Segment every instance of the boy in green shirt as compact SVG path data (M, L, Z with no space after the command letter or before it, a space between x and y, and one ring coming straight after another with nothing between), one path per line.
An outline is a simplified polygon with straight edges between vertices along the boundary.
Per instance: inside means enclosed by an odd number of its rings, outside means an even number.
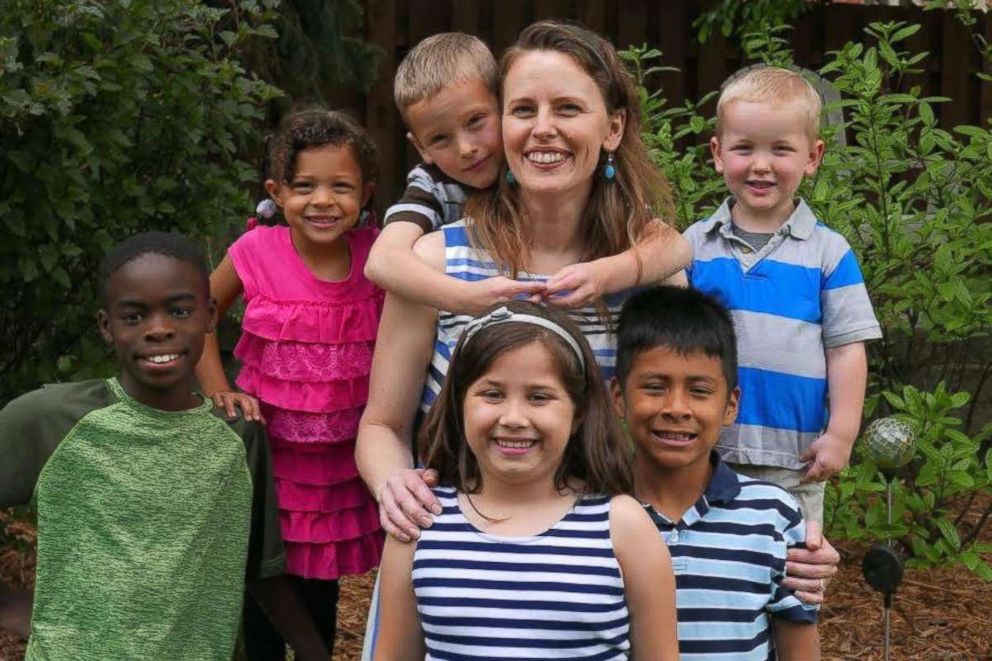
M283 556L265 435L259 423L220 417L211 402L194 393L194 368L200 356L205 334L214 330L215 314L204 257L195 245L178 235L154 232L133 236L106 255L100 272L101 306L97 316L100 332L115 354L121 370L117 378L47 386L14 400L0 412L0 507L33 502L38 512L37 574L27 659L230 659L235 643L245 583L282 617L296 617L296 603L279 603ZM319 657L314 640L303 619L302 632L295 636L298 657Z

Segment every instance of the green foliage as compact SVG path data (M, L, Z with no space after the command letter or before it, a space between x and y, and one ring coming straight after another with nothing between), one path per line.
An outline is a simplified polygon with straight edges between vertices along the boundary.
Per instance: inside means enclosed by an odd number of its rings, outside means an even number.
M292 99L322 99L335 84L353 84L366 90L375 82L379 63L383 55L381 48L362 39L364 24L364 6L356 0L282 0L273 24L279 35L276 39L256 43L249 54L251 69L280 88Z
M0 389L0 401L44 381L82 377L105 368L105 352L94 331L96 270L104 250L125 236L147 229L177 230L197 239L219 235L250 206L243 185L254 178L253 168L239 156L253 145L264 106L279 91L247 72L238 59L243 48L260 38L271 38L274 1L239 0L220 10L193 0L8 0L0 17L0 337L0 372L6 376Z
M811 4L810 0L722 0L711 8L703 12L694 23L700 43L705 43L714 32L719 32L725 37L761 32L774 27L792 23L798 16L809 8Z
M924 96L912 81L927 53L907 53L901 45L920 28L902 23L875 23L866 30L866 43L849 43L833 54L821 72L840 94L844 123L822 128L828 146L820 171L800 191L819 217L846 236L858 256L885 338L869 345L871 371L865 413L868 419L895 413L907 418L919 433L917 456L894 489L894 523L885 522L884 479L870 462L856 463L828 488L829 534L868 539L897 539L918 563L932 565L955 561L992 580L992 570L979 555L992 551L976 542L992 511L977 494L992 494L992 425L979 432L981 414L975 406L992 379L992 201L992 131L975 125L942 129L935 110L948 99ZM711 164L705 139L712 133L712 119L700 115L698 103L668 109L661 89L650 94L645 87L659 53L642 47L624 53L639 80L645 114L645 137L658 164L665 169L679 198L675 221L680 228L708 215L727 193ZM742 41L747 58L787 67L792 61L781 27L746 33ZM832 138L842 131L847 144L838 146Z
M979 555L992 552L992 547L978 541L978 534L989 518L989 512L971 512L976 494L989 491L992 484L992 451L982 452L982 443L992 432L992 425L979 435L970 436L960 431L961 419L956 413L971 399L968 393L948 393L941 382L931 394L906 385L899 394L885 390L885 398L899 415L910 421L916 432L917 453L915 459L901 474L902 480L893 480L892 523L888 523L884 494L886 479L872 462L866 459L846 470L838 482L830 486L827 493L827 529L849 538L895 539L904 547L914 564L934 566L958 561L986 580L992 580L992 566Z

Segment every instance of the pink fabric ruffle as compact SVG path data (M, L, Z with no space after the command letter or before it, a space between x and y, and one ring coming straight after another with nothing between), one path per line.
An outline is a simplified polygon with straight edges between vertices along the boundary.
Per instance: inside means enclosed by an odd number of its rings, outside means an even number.
M361 507L373 501L361 477L356 476L351 479L332 485L311 485L278 478L274 480L280 510L299 512L321 512L328 513Z
M261 295L254 296L247 304L242 323L243 331L268 340L277 340L334 344L354 342L374 342L376 334L383 295L380 290L371 290L367 298L342 304L302 301L290 301L274 300Z
M352 342L333 345L315 343L268 340L245 332L235 348L234 355L244 364L269 377L295 382L324 382L347 379L367 378L370 373L373 349L372 342Z
M338 411L344 409L352 409L363 405L367 402L369 382L367 377L316 383L286 381L266 375L250 365L243 365L236 382L242 390L271 405L287 409L315 413Z
M286 573L309 578L332 580L344 575L362 574L379 565L385 535L380 531L371 535L330 545L286 542Z
M325 413L313 413L276 408L262 402L261 407L270 439L276 439L296 443L322 444L354 441L363 410L364 406Z
M287 480L302 484L321 486L335 485L357 477L358 473L354 458L355 442L346 442L331 444L298 444L271 438L271 452L273 476L278 479Z
M281 527L284 541L322 544L337 543L344 540L355 539L375 533L380 529L377 506L372 501L358 508L347 509L329 513L315 512L297 512L285 510L280 511Z

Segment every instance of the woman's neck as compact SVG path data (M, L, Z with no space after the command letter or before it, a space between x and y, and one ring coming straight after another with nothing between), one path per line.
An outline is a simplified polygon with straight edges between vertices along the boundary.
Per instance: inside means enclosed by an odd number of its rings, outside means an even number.
M567 194L540 194L521 191L521 203L526 212L530 230L530 267L533 272L551 274L565 266L576 263L581 259L583 250L581 228L584 213L589 197L588 192L582 195L572 191Z

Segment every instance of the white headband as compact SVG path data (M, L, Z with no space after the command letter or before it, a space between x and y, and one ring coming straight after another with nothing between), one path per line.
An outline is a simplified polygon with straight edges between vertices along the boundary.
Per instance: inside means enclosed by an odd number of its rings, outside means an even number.
M462 344L466 345L476 333L483 328L493 325L512 322L525 323L539 326L553 332L565 341L570 347L578 358L581 368L585 370L585 362L583 353L579 344L573 336L563 328L554 322L546 318L530 314L514 312L503 306L485 315L473 319L464 327Z

